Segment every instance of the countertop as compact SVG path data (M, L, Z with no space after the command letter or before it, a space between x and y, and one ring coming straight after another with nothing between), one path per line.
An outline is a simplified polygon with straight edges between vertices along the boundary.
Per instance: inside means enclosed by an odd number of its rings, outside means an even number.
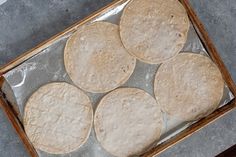
M78 21L112 1L113 0L8 0L2 4L0 0L0 65L4 64L43 41L55 34L61 31L75 22ZM233 78L236 83L236 0L190 0L191 3L198 15L204 24L208 32ZM211 157L216 155L233 145L236 144L236 110L233 111L217 121L201 130L185 140L161 154L160 157ZM0 157L29 157L20 140L6 117L0 107Z

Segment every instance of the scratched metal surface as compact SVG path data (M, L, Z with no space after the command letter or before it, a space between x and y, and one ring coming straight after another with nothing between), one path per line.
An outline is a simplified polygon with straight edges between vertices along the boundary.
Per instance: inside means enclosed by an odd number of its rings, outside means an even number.
M16 68L7 73L5 77L7 81L4 90L12 104L14 104L17 111L19 111L19 118L23 116L24 105L28 97L40 86L48 82L55 81L64 81L72 83L66 73L64 68L63 61L63 51L65 43L68 37L72 34L70 33L60 39L44 50L38 55L27 61ZM136 68L134 73L128 81L124 86L134 87L138 87L145 90L153 95L153 86L152 84L155 73L159 65L151 65L143 63L138 61ZM93 130L88 141L82 148L75 152L63 156L96 156L111 156L104 151L96 140ZM170 117L166 116L166 125L164 129L164 134L162 138L161 142L173 136L179 131L183 129L189 125L172 119L168 120ZM188 40L184 48L183 47L183 51L192 51L195 53L206 52L202 45L192 26L188 35ZM120 5L115 8L93 20L94 21L105 20L114 23L118 23L120 15L124 6L125 5ZM223 105L233 98L227 87L226 86L223 100L222 98L221 106ZM88 93L92 99L95 108L97 101L105 94L94 94ZM44 152L38 151L41 157L56 156L54 155L50 155ZM168 130L174 129L172 128L176 128L174 131L168 132ZM206 55L206 53L201 53Z

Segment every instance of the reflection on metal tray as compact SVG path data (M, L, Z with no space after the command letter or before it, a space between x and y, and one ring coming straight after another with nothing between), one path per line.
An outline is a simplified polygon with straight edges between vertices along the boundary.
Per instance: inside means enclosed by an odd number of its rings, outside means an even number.
M63 60L63 53L66 41L73 31L71 31L55 41L39 53L11 70L4 74L5 81L3 85L2 89L10 103L12 104L18 115L18 117L21 121L24 111L24 107L27 100L32 93L41 86L47 83L55 81L64 81L73 84L65 70ZM154 96L153 91L153 83L154 77L159 65L152 65L137 61L136 67L134 72L128 81L122 87L136 87L144 90ZM77 151L64 155L53 155L37 150L39 157L90 157L94 156L99 157L111 157L111 155L105 151L97 141L95 135L94 130L92 130L90 137L86 143ZM155 145L162 143L169 139L193 123L184 123L165 114L164 113L165 124L161 138ZM113 23L118 24L123 9L129 0L119 3L100 15L91 19L88 23L96 21L107 21ZM191 24L187 41L182 51L190 51L196 53L201 53L204 55L209 56L208 55L195 30ZM234 97L227 86L225 86L224 95L220 104L221 107L231 101ZM87 93L92 101L94 109L95 109L98 102L106 93L98 94Z

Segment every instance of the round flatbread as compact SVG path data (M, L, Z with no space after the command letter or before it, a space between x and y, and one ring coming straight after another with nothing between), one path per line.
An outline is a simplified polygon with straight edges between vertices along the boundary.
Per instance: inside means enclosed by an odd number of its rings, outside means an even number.
M66 83L51 83L45 85L41 87L35 92L31 96L26 103L23 121L26 134L34 146L36 148L49 153L54 154L63 154L71 152L77 149L85 143L90 133L91 128L93 119L93 112L92 108L91 103L87 95L86 95L80 90L78 88Z
M116 88L125 83L129 78L133 71L135 67L136 59L129 54L123 46L120 39L119 34L118 26L117 25L105 22L96 22L82 28L72 35L67 42L64 53L64 61L66 70L74 83L83 90L95 93L100 93L107 92Z
M169 114L169 115L174 116L184 121L189 121L196 120L205 116L209 114L215 110L218 106L223 94L224 86L224 82L221 73L215 64L207 57L199 54L187 53L181 53L174 58L167 62L161 65L157 72L155 77L154 88L154 92L157 100L160 104L163 110Z
M161 63L173 57L179 53L183 47L187 39L187 36L190 24L187 14L184 8L178 0L132 0L125 8L121 18L120 25L120 33L121 39L124 45L129 52L135 56L140 60L152 64L156 64Z
M162 125L162 116L161 112L160 107L157 103L154 98L144 91L136 88L121 88L115 90L103 97L98 106L95 113L94 124L97 139L106 150L112 154L119 157L124 157L137 154L142 152L146 148L155 141L159 139L161 133Z

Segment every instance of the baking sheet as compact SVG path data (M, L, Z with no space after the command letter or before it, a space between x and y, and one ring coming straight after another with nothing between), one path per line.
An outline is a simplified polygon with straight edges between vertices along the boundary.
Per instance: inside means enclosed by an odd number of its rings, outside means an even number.
M22 120L25 104L30 95L41 86L47 83L57 81L64 81L73 84L65 70L63 60L63 53L66 41L73 32L71 31L63 36L36 55L15 68L4 74L5 81L2 89L10 103L11 103L18 114L19 119ZM122 87L136 87L144 90L154 96L153 87L154 77L159 65L152 65L137 61L137 63L134 72L130 78ZM39 157L96 157L113 157L105 151L97 141L95 135L94 130L92 130L89 138L85 145L76 151L65 155L56 155L48 154L39 150L37 150ZM194 123L184 123L164 113L163 112L165 125L162 129L162 138L153 145L157 145L167 140ZM130 0L120 2L112 8L111 8L106 12L92 19L88 23L96 21L107 21L115 24L119 23L120 16L124 7ZM191 26L188 35L187 41L182 51L190 51L208 56L208 55L194 29L192 25ZM224 93L220 106L224 105L234 98L234 97L227 86L225 86ZM98 102L106 93L98 94L87 93L92 101L93 107L95 109Z

